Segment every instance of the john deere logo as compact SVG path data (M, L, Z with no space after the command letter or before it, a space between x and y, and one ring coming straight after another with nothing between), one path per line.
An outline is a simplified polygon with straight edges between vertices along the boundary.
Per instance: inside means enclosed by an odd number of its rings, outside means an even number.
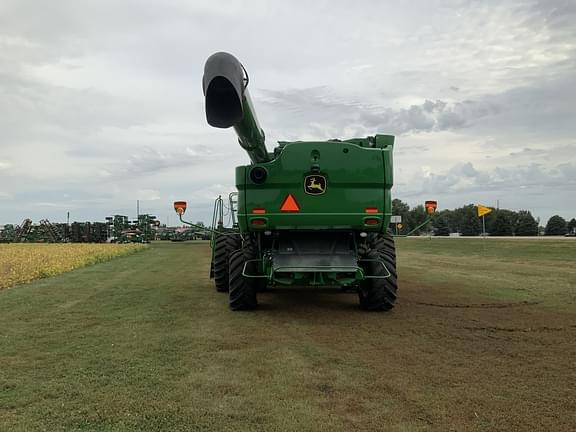
M305 178L304 186L305 184L305 192L313 195L317 195L325 193L326 189L327 182L325 177L321 175L310 175Z

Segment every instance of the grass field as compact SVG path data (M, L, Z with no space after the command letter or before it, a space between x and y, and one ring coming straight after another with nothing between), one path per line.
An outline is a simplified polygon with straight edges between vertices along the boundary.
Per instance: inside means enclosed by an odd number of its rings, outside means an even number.
M484 252L478 240L454 239L400 239L398 244L400 287L398 307L390 313L364 313L358 309L356 296L319 290L283 290L261 294L258 312L236 313L228 312L226 295L216 293L208 277L209 247L204 242L155 243L146 251L0 292L0 431L60 430L233 431L460 431L573 430L576 423L576 306L574 302L576 242L491 241Z
M134 244L30 244L17 243L15 244L0 244L0 289L41 278L52 276L78 268L106 261L119 256L129 254L143 249L145 246Z
M531 240L524 239L502 240L495 238L483 239L426 238L416 237L403 239L400 245L399 265L412 279L435 285L454 284L464 293L478 293L489 297L515 301L537 302L556 308L572 310L576 307L576 239L555 239L543 238Z

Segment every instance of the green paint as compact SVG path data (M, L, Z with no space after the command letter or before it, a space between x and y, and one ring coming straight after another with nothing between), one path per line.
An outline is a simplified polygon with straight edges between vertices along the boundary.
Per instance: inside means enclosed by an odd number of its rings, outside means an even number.
M245 89L243 100L243 117L241 121L233 126L239 138L239 143L247 152L252 162L265 162L270 159L265 146L265 135L259 124L252 102L247 89Z
M391 189L393 181L392 164L393 136L378 135L370 138L339 141L281 143L274 153L275 157L271 162L238 167L236 171L236 185L239 192L239 207L238 216L241 232L272 230L317 229L383 231L388 226L391 214ZM323 194L312 195L305 192L305 178L316 174L326 178L326 190ZM283 213L281 207L288 194L293 194L301 210L296 213ZM263 184L255 184L250 178L250 171L256 167L264 167L269 175ZM369 226L364 223L367 217L375 217L380 219L379 225ZM266 225L252 225L252 219L266 219ZM377 208L377 213L367 214L365 208ZM253 214L254 209L265 209L266 214Z
M390 222L391 210L391 189L393 185L393 168L392 155L395 137L390 135L381 135L343 140L280 142L270 154L265 145L265 135L258 122L247 87L248 77L244 68L236 58L227 53L215 53L206 62L203 80L207 120L210 125L221 128L234 127L240 145L248 154L252 164L236 167L236 185L238 192L238 229L245 240L255 245L258 275L268 277L269 282L285 284L324 285L329 284L349 286L366 277L359 263L361 257L357 247L367 232L385 232ZM282 261L280 254L292 264L283 266L273 264ZM337 240L345 237L345 244L336 246ZM293 235L303 231L310 233L305 236ZM291 202L291 208L285 208L286 202ZM280 243L286 246L280 252ZM336 234L327 236L326 231Z

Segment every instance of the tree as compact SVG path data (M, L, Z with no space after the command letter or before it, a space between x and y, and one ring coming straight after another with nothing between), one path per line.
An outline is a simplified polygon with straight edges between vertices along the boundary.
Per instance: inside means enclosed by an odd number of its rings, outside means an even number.
M410 208L408 204L403 202L399 199L393 199L392 202L392 211L393 215L400 215L407 214L410 210Z
M538 222L535 220L530 211L524 210L520 210L518 213L518 221L515 230L515 235L520 236L538 236Z
M433 223L434 227L434 232L435 236L449 236L450 234L450 230L446 216L442 215L438 215L440 216L436 217Z
M476 216L472 216L465 219L463 222L460 233L464 236L478 236L481 232L480 222Z
M573 218L568 222L567 227L567 229L568 233L572 234L576 234L576 219L574 218Z
M457 210L461 210L461 223L459 232L464 236L478 236L481 232L481 224L479 219L477 216L476 209L474 205L469 205Z
M402 232L406 233L411 229L409 217L410 208L408 204L405 203L399 199L393 199L392 202L392 215L401 216L402 220Z
M563 235L567 233L567 224L564 218L558 215L554 215L549 219L545 229L545 235Z
M426 221L428 217L423 205L419 205L410 210L408 214L408 221L407 221L409 225L411 230L420 225ZM425 226L415 232L415 234L419 234L422 231L428 231L427 227Z
M457 228L455 228L456 224L454 221L455 218L453 209L451 210L445 209L435 213L433 217L433 222L434 227L438 218L443 218L447 225L447 229L449 233L455 232L459 232Z
M513 236L513 224L512 222L513 218L509 210L496 210L493 218L492 218L489 231L491 236Z
M446 214L451 232L458 232L464 235L462 231L471 232L475 232L476 228L469 228L477 225L477 231L480 233L480 224L476 214L476 207L473 203L459 208L458 208ZM469 234L473 236L478 234Z

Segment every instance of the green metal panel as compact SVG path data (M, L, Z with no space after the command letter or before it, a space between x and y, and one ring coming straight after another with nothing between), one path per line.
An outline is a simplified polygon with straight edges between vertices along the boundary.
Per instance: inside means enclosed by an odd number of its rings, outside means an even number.
M234 126L234 128L239 138L239 142L242 148L246 150L253 163L261 162L265 162L270 159L265 146L265 135L258 122L253 105L248 91L246 88L242 101L244 114L242 120Z
M246 189L245 185L247 176L247 172L250 166L238 166L235 170L236 186L238 190L238 207L237 211L238 221L239 228L241 232L247 232L248 230L246 214Z
M236 182L239 193L238 214L240 228L243 232L250 231L301 229L354 229L368 231L383 231L388 226L391 208L390 190L393 181L392 170L392 152L394 136L377 136L366 139L355 139L346 141L304 142L281 143L280 149L275 152L275 159L267 163L238 167L236 171ZM305 191L305 178L312 175L326 177L325 192L313 196ZM250 178L250 171L256 166L265 168L269 174L264 184L256 184ZM300 208L300 212L288 213L280 211L281 207L288 194L292 194ZM377 218L381 222L376 225L364 225L365 218ZM254 218L264 221L266 225L252 225ZM368 207L377 208L377 213L365 213ZM254 214L253 209L265 209L265 214Z

